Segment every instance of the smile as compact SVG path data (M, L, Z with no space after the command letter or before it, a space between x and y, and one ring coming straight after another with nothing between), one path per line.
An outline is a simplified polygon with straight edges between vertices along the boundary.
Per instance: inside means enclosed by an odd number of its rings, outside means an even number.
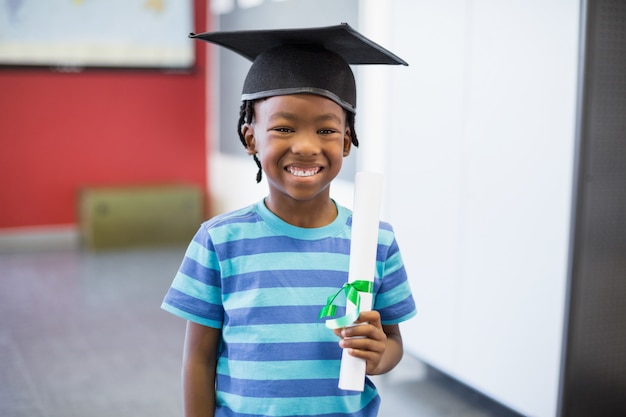
M290 166L285 169L294 176L303 177L307 177L315 175L321 171L321 167L303 168L302 168Z

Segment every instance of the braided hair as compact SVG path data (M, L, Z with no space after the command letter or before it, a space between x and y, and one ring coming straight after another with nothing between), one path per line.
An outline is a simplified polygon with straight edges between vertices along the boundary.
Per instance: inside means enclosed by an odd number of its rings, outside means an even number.
M247 144L242 131L242 126L247 123L248 124L252 123L254 116L254 105L257 100L244 100L241 105L237 128L238 135L243 146L247 148ZM346 110L346 121L351 133L352 144L357 148L359 145L355 128L355 113ZM258 168L258 171L256 177L256 182L260 183L262 179L262 169L260 161L255 153L253 158Z

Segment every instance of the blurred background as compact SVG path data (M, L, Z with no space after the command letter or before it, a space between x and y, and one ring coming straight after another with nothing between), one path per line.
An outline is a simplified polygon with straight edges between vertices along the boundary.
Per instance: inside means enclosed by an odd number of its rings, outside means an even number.
M258 201L268 188L255 182L256 167L240 146L236 133L241 84L250 63L236 54L187 38L189 32L335 25L344 21L409 62L410 67L354 67L358 85L357 128L361 146L349 157L331 192L339 203L352 206L352 177L359 170L385 173L383 218L394 225L418 307L418 316L402 326L407 356L394 372L375 379L383 394L382 416L626 416L626 120L626 3L619 0L388 0L214 0L50 1L6 0L0 6L0 416L180 415L179 371L184 323L158 309L187 245L202 219Z

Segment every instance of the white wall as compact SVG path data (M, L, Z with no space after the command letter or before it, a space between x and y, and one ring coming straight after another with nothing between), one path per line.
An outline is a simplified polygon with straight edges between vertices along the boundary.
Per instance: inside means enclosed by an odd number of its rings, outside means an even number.
M565 291L574 144L579 12L577 0L388 0L391 42L387 46L411 64L388 77L389 95L382 106L358 117L380 121L381 126L372 130L385 132L386 215L396 230L418 305L418 316L402 327L407 351L514 409L531 416L554 416L556 412ZM362 14L368 16L367 8L381 7L371 0L363 1ZM361 100L368 100L368 88L361 88ZM376 26L376 12L368 23Z

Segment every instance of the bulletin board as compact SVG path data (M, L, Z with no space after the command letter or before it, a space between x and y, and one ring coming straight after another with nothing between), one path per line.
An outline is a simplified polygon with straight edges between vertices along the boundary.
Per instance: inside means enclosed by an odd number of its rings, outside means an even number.
M194 65L193 42L189 42L186 35L193 31L193 0L48 0L44 1L30 0L8 0L0 3L0 66L91 67L125 67L188 68Z

